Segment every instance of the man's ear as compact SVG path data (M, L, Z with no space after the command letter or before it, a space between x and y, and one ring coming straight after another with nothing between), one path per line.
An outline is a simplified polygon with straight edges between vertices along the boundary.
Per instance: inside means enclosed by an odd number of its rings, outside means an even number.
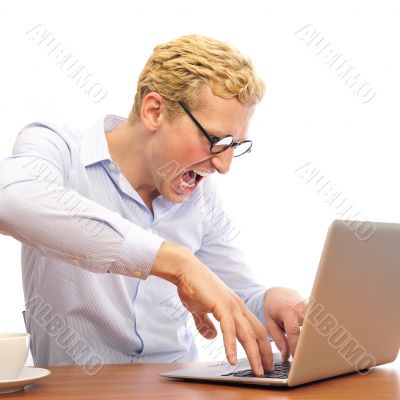
M164 108L162 96L156 92L151 92L143 97L140 114L140 118L142 122L146 129L152 132L158 129L162 122L164 115L163 115L165 107Z

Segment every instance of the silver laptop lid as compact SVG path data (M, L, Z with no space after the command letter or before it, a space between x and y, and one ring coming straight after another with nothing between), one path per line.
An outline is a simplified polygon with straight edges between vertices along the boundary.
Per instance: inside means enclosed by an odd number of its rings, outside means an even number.
M362 369L393 361L398 353L400 342L400 224L336 220L332 224L328 232L298 345L288 380L288 385L292 386L354 371L367 372Z

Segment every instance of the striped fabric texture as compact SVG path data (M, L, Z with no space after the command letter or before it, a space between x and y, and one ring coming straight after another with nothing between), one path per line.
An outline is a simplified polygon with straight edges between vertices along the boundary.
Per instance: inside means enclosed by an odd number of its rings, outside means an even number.
M35 122L24 127L17 137L11 156L0 161L0 232L14 237L22 243L21 258L27 329L31 336L31 350L35 365L52 365L189 361L197 359L197 351L192 332L188 327L191 316L181 303L175 285L149 274L160 246L166 240L187 247L243 299L252 312L263 322L263 296L266 288L256 282L245 260L243 252L235 245L236 228L224 211L212 178L207 177L185 203L174 204L159 196L153 200L153 214L120 171L118 164L111 159L105 135L126 119L108 114L90 128L82 131L50 122Z

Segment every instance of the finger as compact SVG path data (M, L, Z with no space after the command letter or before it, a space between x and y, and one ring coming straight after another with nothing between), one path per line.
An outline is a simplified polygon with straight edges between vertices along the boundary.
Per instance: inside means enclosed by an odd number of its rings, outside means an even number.
M256 334L256 338L259 349L260 354L262 363L264 370L270 371L274 371L274 367L273 356L271 346L266 329L264 327L260 322L255 316L254 314L247 310L245 316L248 320L252 328Z
M253 372L256 376L262 376L264 373L264 369L262 364L260 352L257 340L257 336L255 332L252 328L248 320L239 312L234 315L236 334L239 341L242 345L245 351L251 368Z
M290 352L291 355L294 356L295 351L297 344L298 338L300 334L300 326L297 314L295 313L290 313L292 314L288 315L284 321L284 327L286 334Z
M308 306L308 302L307 300L303 300L295 305L294 307L296 311L298 316L299 324L302 325L304 321L305 314Z
M277 347L281 353L282 361L285 361L284 362L288 360L290 355L290 350L288 341L285 335L285 332L279 327L275 321L271 319L267 321L267 330L268 332L272 337Z
M261 359L264 371L270 371L270 372L274 371L274 366L272 350L270 342L269 342L267 334L266 333L262 336L264 337L257 338L257 342L261 356Z
M196 313L192 313L196 326L200 334L207 339L212 339L216 337L217 335L217 331L213 323L207 314L201 314L194 312Z
M299 335L300 334L287 334L288 343L289 343L290 353L293 357L294 356L298 341Z
M236 365L237 361L236 338L236 333L235 324L233 319L230 315L224 317L220 319L220 325L223 337L225 352L228 360L231 365Z

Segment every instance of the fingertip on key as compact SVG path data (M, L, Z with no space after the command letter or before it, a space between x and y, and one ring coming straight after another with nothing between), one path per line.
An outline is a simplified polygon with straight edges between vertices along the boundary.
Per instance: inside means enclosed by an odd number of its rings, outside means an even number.
M234 353L230 353L228 356L228 360L230 364L235 365L237 364L237 358L235 354Z
M260 365L257 369L256 374L258 376L263 376L264 374L264 368L261 366Z

